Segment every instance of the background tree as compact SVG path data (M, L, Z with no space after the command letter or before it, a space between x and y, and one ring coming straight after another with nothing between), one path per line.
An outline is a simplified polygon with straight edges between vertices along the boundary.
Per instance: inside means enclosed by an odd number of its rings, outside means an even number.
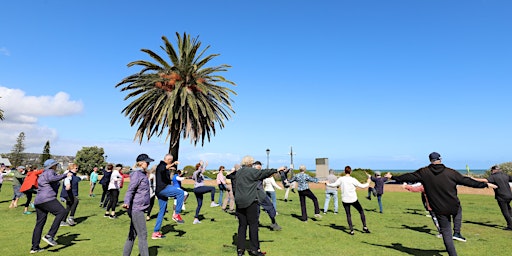
M230 112L235 113L231 105L230 93L237 95L234 91L226 87L220 86L219 83L236 84L217 74L226 71L231 66L224 64L212 67L205 67L210 61L220 54L213 54L202 58L209 46L200 50L201 42L189 35L176 33L177 41L177 51L165 36L161 37L165 45L161 47L171 62L169 63L153 51L146 49L140 51L147 53L155 62L140 60L129 63L127 67L142 66L141 71L123 79L116 87L123 86L120 91L130 91L124 100L135 98L121 111L129 117L131 126L138 125L135 139L141 143L145 135L148 141L152 136L160 136L165 133L167 134L166 140L170 138L169 153L173 155L176 161L179 157L179 151L180 137L189 138L195 146L200 140L202 147L206 137L209 141L211 136L216 134L216 123L220 128L224 128L224 120L230 119Z
M21 166L24 160L24 152L25 148L24 144L25 136L24 132L21 132L17 138L16 143L13 147L10 154L9 159L13 167Z
M107 164L105 160L104 153L104 149L100 147L95 146L91 147L84 147L76 153L75 162L79 168L79 172L84 174L89 175L94 167L97 167L101 169Z
M51 158L52 157L50 153L50 144L49 140L48 140L45 145L43 149L43 151L40 157L40 162L41 166L43 166L45 161Z

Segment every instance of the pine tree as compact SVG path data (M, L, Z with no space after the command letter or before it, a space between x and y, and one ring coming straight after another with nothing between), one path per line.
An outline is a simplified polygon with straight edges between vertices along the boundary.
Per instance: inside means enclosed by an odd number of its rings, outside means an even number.
M16 141L16 143L11 151L10 155L10 159L12 166L19 166L23 163L24 159L24 154L25 146L24 144L25 136L24 132L21 132L18 137Z
M53 157L51 156L50 151L50 143L51 142L47 141L44 147L42 155L40 157L40 162L41 166L43 166L45 161Z

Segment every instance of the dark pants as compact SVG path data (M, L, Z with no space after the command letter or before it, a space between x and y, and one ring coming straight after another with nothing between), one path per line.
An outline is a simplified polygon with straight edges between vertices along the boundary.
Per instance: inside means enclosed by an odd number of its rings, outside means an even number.
M506 221L507 225L508 228L512 228L512 210L510 204L511 200L508 200L504 201L497 201L501 211Z
M33 196L33 190L31 189L29 190L24 192L26 196L27 200L25 204L24 203L24 207L29 207L31 201Z
M302 215L301 219L304 221L308 219L307 215L306 204L305 198L307 197L311 199L313 201L314 205L314 210L315 214L319 214L320 212L320 210L317 198L316 197L309 189L305 189L307 190L299 191L299 196L301 208Z
M211 186L202 186L194 188L194 193L196 197L197 203L195 218L198 218L200 210L202 206L203 200L203 195L209 192L211 193L211 202L214 202L215 200L215 187Z
M74 217L77 208L78 202L79 204L79 200L77 197L73 196L68 196L69 197L65 198L66 200L66 209L68 212L68 214L66 216L69 214L69 216Z
M108 186L108 182L107 185L103 185L102 183L102 190L103 190L100 202L105 208L108 204L109 200Z
M351 231L353 230L353 225L351 217L351 213L350 206L352 206L359 212L363 226L364 227L366 227L366 222L365 215L363 209L358 200L354 201L356 202L351 203L347 203L343 202L344 209L345 211L348 224Z
M128 210L128 214L131 219L130 223L130 227L128 237L125 243L123 251L123 256L127 256L131 255L135 239L138 235L138 239L139 255L142 256L148 256L149 254L147 236L147 231L146 222L144 218L144 212L139 211L131 212L131 210Z
M249 226L249 230L250 250L257 251L259 248L259 236L258 232L259 218L259 205L257 201L254 201L251 205L246 208L241 208L237 207L236 210L239 222L238 230L237 249L240 250L246 250L245 245L247 229L247 226Z
M151 212L154 205L155 200L156 196L152 196L154 197L150 197L150 203L146 211L147 216L150 217Z
M110 197L108 205L106 210L109 211L115 211L116 206L117 206L119 194L119 190L117 189L112 189L108 191L109 197Z
M446 249L449 255L451 256L455 256L457 255L454 244L453 240L453 236L451 228L451 223L452 215L444 215L436 213L436 216L438 220L440 228L441 233L443 237L443 241Z
M56 199L51 200L51 201L40 204L35 205L36 213L36 224L33 231L32 242L32 249L36 249L39 248L39 244L41 239L43 229L47 219L48 213L55 215L55 218L50 229L47 234L53 238L56 234L59 228L61 222L65 219L67 212L60 202Z
M265 198L259 202L259 204L269 216L273 224L275 221L276 211L269 197L265 196Z

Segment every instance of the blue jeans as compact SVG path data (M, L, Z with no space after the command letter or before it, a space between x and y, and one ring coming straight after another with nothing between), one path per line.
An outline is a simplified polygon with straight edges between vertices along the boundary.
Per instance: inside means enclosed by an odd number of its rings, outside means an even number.
M184 197L184 191L180 188L175 187L170 185L167 185L164 189L160 191L157 195L158 200L159 204L159 211L155 225L154 230L154 232L160 231L164 215L167 207L168 199L169 197L173 197L177 200L176 211L175 209L176 215L180 213L183 205Z
M331 197L333 198L334 208L334 212L337 213L338 211L338 191L336 190L326 190L326 194L324 206L323 210L325 214L327 212Z
M274 209L278 210L277 209L276 196L276 192L274 191L265 191L267 195L271 200L274 207Z
M219 195L218 204L221 205L222 205L223 197L223 195L224 191L219 188Z

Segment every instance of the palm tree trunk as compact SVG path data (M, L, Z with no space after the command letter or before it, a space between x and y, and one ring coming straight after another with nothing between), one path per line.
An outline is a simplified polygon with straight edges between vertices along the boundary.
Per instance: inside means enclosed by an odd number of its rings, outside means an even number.
M179 153L180 137L180 133L175 131L173 132L171 132L171 136L169 148L169 152L173 157L174 161L178 161L179 157ZM177 166L176 167L177 169Z

